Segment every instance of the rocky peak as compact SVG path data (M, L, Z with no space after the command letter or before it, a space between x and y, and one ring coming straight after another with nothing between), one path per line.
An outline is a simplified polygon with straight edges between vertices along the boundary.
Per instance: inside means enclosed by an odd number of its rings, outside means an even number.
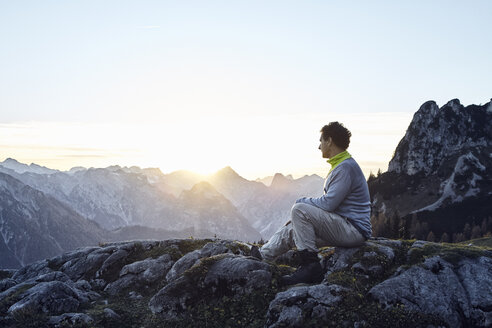
M283 189L288 187L292 181L292 180L280 173L276 173L273 178L271 183L270 187L274 189Z
M73 167L68 171L66 172L69 174L74 174L80 171L86 171L87 169L87 168L80 166L75 166L77 167Z
M12 158L8 158L2 162L0 162L0 166L2 166L5 168L10 169L16 172L21 174L27 172L35 173L40 174L52 174L60 171L52 169L50 169L46 167L38 165L39 164L32 163L29 165L20 162Z
M450 108L455 111L457 111L461 110L464 106L461 104L459 99L451 99L447 104L442 107L442 109Z
M415 114L409 126L405 135L396 148L394 156L389 164L388 171L413 175L420 173L427 175L436 173L445 160L455 162L460 155L469 151L476 153L491 147L492 133L492 113L488 110L490 103L483 105L471 105L464 107L458 99L453 99L439 109L435 101L429 101L423 104Z
M435 115L439 109L439 108L436 102L432 100L425 102L420 108L416 115L414 116L419 117L423 115L421 114L426 114Z
M211 200L219 198L223 198L224 196L219 193L210 183L205 181L201 181L193 186L189 192L183 194L186 194L195 197L199 196L203 198Z
M111 172L116 172L121 171L124 169L119 165L111 165L113 166L109 166L105 168L107 170Z
M16 160L12 158L8 158L6 159L1 163L0 164L15 164L17 165L22 164Z
M413 238L415 233L420 234L417 238L427 238L421 234L439 233L442 237L444 234L455 237L464 232L466 224L474 226L490 215L488 208L492 191L492 113L489 109L492 104L463 106L458 99L453 99L440 108L432 101L425 102L415 114L404 136L400 141L386 172L368 182L372 203L372 221L375 234L380 236ZM385 217L393 220L393 228L386 230L387 225L383 222ZM396 229L397 225L406 229Z
M212 176L210 180L213 181L220 181L238 179L243 179L240 175L229 166L228 166L218 171Z

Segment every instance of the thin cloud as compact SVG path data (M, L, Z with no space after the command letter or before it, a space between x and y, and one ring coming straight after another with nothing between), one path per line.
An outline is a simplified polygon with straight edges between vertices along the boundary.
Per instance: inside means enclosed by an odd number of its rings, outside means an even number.
M136 28L143 29L156 29L161 27L162 26L154 25L149 25L145 26L139 26Z
M56 157L59 158L106 158L119 157L123 157L123 155L117 154L105 154L107 155L99 154L67 154L63 155L60 155Z
M36 144L28 145L4 145L0 144L0 149L4 148L15 149L26 149L47 150L72 151L80 151L99 152L103 152L108 151L105 149L95 148L73 147L59 147L55 146L35 145Z

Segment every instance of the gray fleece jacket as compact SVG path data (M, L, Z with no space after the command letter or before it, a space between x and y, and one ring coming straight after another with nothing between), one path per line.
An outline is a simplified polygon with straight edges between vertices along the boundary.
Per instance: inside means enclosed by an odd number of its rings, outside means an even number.
M333 212L348 219L363 236L367 238L371 238L372 229L370 221L370 197L367 183L363 174L358 164L353 158L349 158L340 163L334 170L329 173L326 179L324 189L324 195L318 198L304 197L297 200L296 203L306 203L317 207L329 212Z

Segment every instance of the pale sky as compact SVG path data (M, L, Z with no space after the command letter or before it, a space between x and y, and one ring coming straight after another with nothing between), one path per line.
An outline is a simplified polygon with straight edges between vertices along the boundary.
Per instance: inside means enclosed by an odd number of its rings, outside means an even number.
M398 142L404 134L414 112L427 100L434 100L441 106L451 99L459 98L464 105L486 103L492 96L492 26L490 17L492 1L261 1L0 1L0 161L10 156L26 163L33 162L53 168L66 169L75 166L137 165L143 167L160 167L164 173L183 168L207 174L228 165L249 180L279 172L296 176L315 173L325 176L329 168L317 149L320 128L331 121L342 121L353 133L350 151L367 174L380 168L384 171Z

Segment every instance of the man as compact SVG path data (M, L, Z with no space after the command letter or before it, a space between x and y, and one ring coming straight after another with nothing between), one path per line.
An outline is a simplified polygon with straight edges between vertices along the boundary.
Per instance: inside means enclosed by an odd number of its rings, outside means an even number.
M361 245L371 236L370 211L370 198L367 183L359 166L347 151L350 142L351 132L338 122L332 122L321 129L320 146L323 158L327 158L331 168L326 179L324 187L324 195L318 198L312 198L304 197L297 200L291 211L291 220L274 234L269 241L259 249L252 247L252 255L261 258L271 260L296 246L301 265L293 275L283 277L283 284L288 285L302 283L318 283L324 278L318 255L318 247L329 246L355 247Z

